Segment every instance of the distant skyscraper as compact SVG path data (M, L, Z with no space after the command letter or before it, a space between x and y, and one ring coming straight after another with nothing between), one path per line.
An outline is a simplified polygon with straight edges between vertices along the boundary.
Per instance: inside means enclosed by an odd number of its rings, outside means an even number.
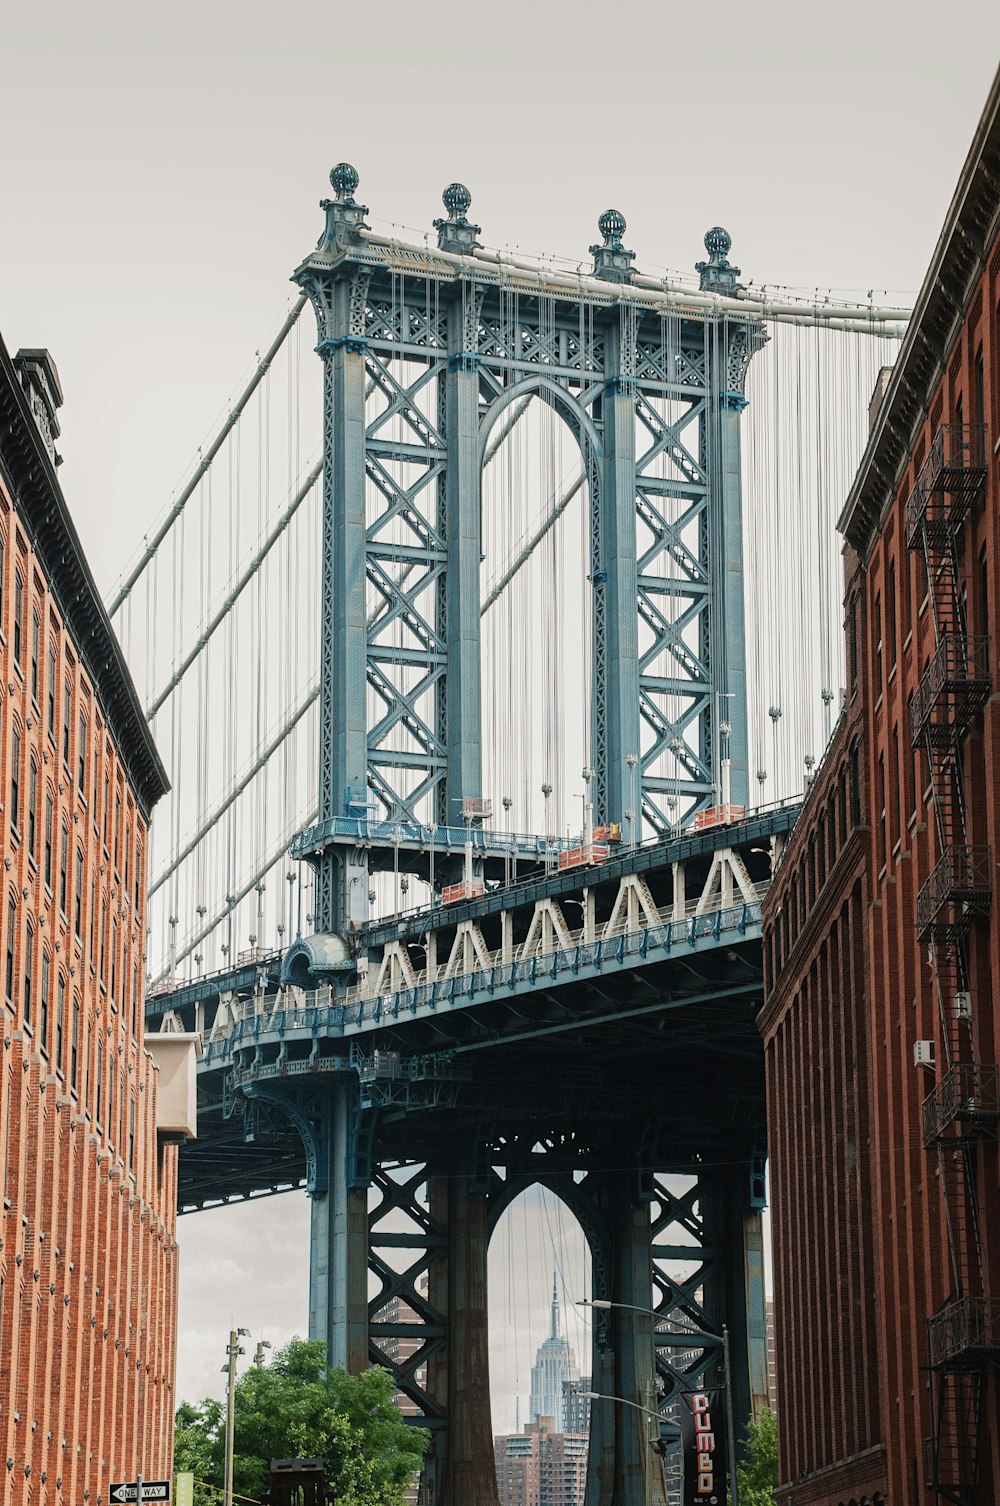
M535 1423L548 1417L555 1431L560 1432L567 1430L563 1387L565 1383L576 1381L578 1376L574 1353L568 1341L561 1335L558 1292L554 1272L550 1334L537 1351L535 1365L532 1370L530 1412L531 1421Z

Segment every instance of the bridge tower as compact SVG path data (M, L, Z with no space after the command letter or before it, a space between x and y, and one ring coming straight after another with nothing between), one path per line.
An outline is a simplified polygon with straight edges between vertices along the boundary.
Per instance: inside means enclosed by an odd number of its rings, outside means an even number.
M698 291L679 292L636 272L618 211L602 214L590 274L566 274L483 252L463 185L446 188L435 248L405 245L369 231L352 166L335 167L322 239L293 275L314 306L324 373L319 819L292 847L315 868L314 934L298 938L284 955L283 982L340 997L368 965L370 875L391 866L441 885L460 876L469 846L479 875L498 861L484 818L480 619L481 475L487 449L527 396L549 403L579 443L586 484L593 656L590 767L594 819L671 839L708 807L749 805L739 434L746 368L765 338L759 316L742 314L727 232L709 230ZM357 1370L386 1355L434 1437L424 1489L428 1506L494 1506L486 1341L486 1255L491 1227L520 1188L542 1180L565 1198L582 1223L593 1251L595 1296L636 1309L656 1303L671 1322L733 1329L737 1415L744 1421L761 1386L763 1307L757 1149L749 1133L734 1132L726 1171L700 1165L697 1133L671 1140L655 1100L669 1089L661 1078L609 1067L596 1086L560 1096L537 1062L509 1078L512 1090L478 1089L458 1136L430 1114L409 1113L397 1082L377 1113L379 1064L373 1057L356 1072L271 1086L246 1080L248 1103L274 1101L294 1120L307 1147L312 1204L311 1333L326 1339L333 1361ZM641 1414L609 1399L618 1396L648 1405L657 1368L670 1396L697 1375L715 1374L716 1354L693 1339L682 1355L654 1347L652 1325L622 1305L597 1324L593 1413L591 1506L658 1506L664 1495ZM656 1277L658 1253L690 1251L698 1273L682 1285ZM407 1243L415 1252L404 1279L384 1254ZM418 1336L417 1358L396 1355L402 1335ZM372 1271L381 1283L379 1304L368 1297ZM414 1165L410 1178L385 1168Z

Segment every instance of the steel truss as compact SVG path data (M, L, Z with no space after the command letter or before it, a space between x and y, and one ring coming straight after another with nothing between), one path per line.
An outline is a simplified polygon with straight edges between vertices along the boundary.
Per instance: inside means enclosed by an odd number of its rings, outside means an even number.
M370 236L348 185L357 176L342 164L323 239L294 275L316 312L324 369L324 514L319 823L332 833L321 852L310 849L317 871L317 929L345 931L367 919L368 873L380 836L364 844L332 827L340 821L402 824L414 831L457 827L462 801L483 798L480 690L480 477L497 426L537 397L561 415L579 444L588 505L593 657L591 721L594 810L598 821L639 821L663 835L717 800L722 760L729 760L732 802L748 804L738 423L748 362L765 340L760 317L731 313L736 278L716 240L701 270L703 291L725 295L726 313L713 313L711 303L677 315L635 288L616 217L595 253L595 275L572 288L526 286L473 258L462 216L440 222L438 252Z

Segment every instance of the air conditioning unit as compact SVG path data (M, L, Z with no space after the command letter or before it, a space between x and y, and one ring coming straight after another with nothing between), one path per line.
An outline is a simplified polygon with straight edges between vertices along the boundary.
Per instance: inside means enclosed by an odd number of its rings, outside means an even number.
M935 1066L935 1042L931 1040L914 1041L913 1052L914 1065L926 1069L933 1070Z
M967 991L958 991L954 997L954 1016L956 1020L970 1021L972 1017L972 994Z

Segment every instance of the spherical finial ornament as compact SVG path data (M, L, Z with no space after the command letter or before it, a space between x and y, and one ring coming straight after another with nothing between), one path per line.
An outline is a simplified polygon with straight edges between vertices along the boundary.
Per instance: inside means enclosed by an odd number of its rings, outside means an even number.
M620 239L627 228L624 215L619 211L613 208L605 211L599 218L598 225L601 234L607 240Z
M717 226L710 229L704 237L704 246L711 257L718 257L722 258L727 256L732 246L732 238L724 228Z
M350 163L342 162L336 165L329 175L331 184L339 200L350 199L359 186L359 173Z
M446 187L442 195L443 204L450 217L455 218L465 217L473 201L471 193L465 185L454 181Z

